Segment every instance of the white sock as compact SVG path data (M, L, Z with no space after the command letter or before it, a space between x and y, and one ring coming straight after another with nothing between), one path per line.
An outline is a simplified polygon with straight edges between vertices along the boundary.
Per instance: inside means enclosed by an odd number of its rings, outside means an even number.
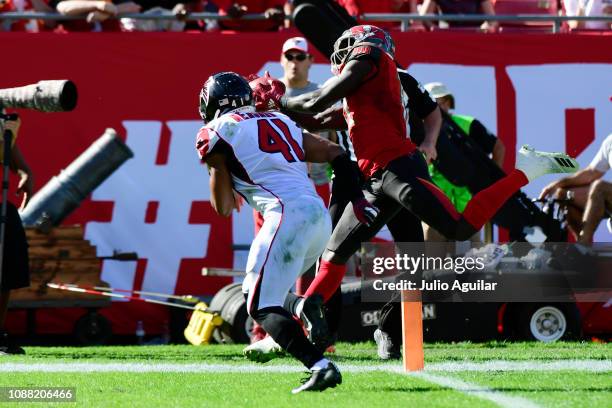
M311 371L317 370L321 370L327 368L327 367L330 362L327 358L322 358L322 359L318 361L311 367L310 368Z
M303 298L298 301L298 302L295 309L295 315L299 317L300 316L303 309L304 304L306 299L304 298Z

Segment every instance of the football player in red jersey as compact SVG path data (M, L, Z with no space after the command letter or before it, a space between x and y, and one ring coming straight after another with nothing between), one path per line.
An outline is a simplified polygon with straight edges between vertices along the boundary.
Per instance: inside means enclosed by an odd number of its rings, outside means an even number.
M275 105L285 111L310 112L323 112L338 100L343 99L345 117L359 166L366 180L364 192L368 201L380 210L375 220L368 225L359 223L348 205L344 211L323 254L318 274L306 293L306 298L317 293L327 300L339 286L345 273L347 259L360 248L361 242L367 241L403 207L407 209L450 239L465 240L480 229L515 192L535 178L548 173L577 171L578 165L574 160L563 154L540 153L524 146L517 155L517 168L488 188L481 191L474 196L462 214L458 213L444 193L433 184L428 173L427 163L436 157L435 140L425 140L417 149L408 136L402 91L393 54L393 41L383 29L369 25L359 25L345 31L335 43L331 61L335 79L316 91L291 98L284 97L281 93L271 91L254 96L264 104ZM323 344L325 339L312 339L314 343Z

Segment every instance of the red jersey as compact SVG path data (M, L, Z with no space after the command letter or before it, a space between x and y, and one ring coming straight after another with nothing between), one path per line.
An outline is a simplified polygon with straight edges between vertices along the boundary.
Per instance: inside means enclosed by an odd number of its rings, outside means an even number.
M358 89L344 99L344 114L348 125L349 133L361 171L368 177L378 170L385 168L390 161L414 151L416 147L409 138L404 106L405 95L402 89L395 63L392 58L379 48L366 45L354 47L346 62L355 59L371 61L373 67L370 75Z

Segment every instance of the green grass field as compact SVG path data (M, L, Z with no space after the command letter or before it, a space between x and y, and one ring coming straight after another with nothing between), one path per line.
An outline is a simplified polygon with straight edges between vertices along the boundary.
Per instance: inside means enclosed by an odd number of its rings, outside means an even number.
M506 343L494 342L481 344L462 343L452 344L428 344L425 350L426 370L419 373L404 374L397 362L379 362L373 343L339 344L331 358L339 363L344 381L340 387L320 393L305 393L294 396L289 393L304 375L301 366L290 358L281 358L262 365L251 364L243 359L240 346L150 346L66 348L28 347L26 356L0 356L0 387L76 387L76 403L50 404L56 406L111 407L322 407L497 407L612 407L612 345L592 343ZM0 406L49 406L49 403L0 403Z

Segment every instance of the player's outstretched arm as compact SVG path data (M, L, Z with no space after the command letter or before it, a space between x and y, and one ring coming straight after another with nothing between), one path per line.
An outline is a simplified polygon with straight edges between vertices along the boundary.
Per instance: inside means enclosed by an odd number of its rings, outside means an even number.
M219 153L214 153L206 157L206 163L209 168L210 174L210 178L209 182L211 194L211 204L214 210L220 215L225 217L229 217L235 207L235 203L231 175L227 167L225 156Z
M362 84L364 79L371 75L377 69L374 63L368 60L354 60L349 62L338 77L330 81L321 88L315 91L294 97L283 96L280 100L281 109L302 112L321 112L328 108L336 102L349 95L358 88Z
M324 111L315 115L309 113L290 111L285 111L286 114L303 128L311 132L316 132L326 130L347 130L347 124L342 112L342 106L332 106Z

